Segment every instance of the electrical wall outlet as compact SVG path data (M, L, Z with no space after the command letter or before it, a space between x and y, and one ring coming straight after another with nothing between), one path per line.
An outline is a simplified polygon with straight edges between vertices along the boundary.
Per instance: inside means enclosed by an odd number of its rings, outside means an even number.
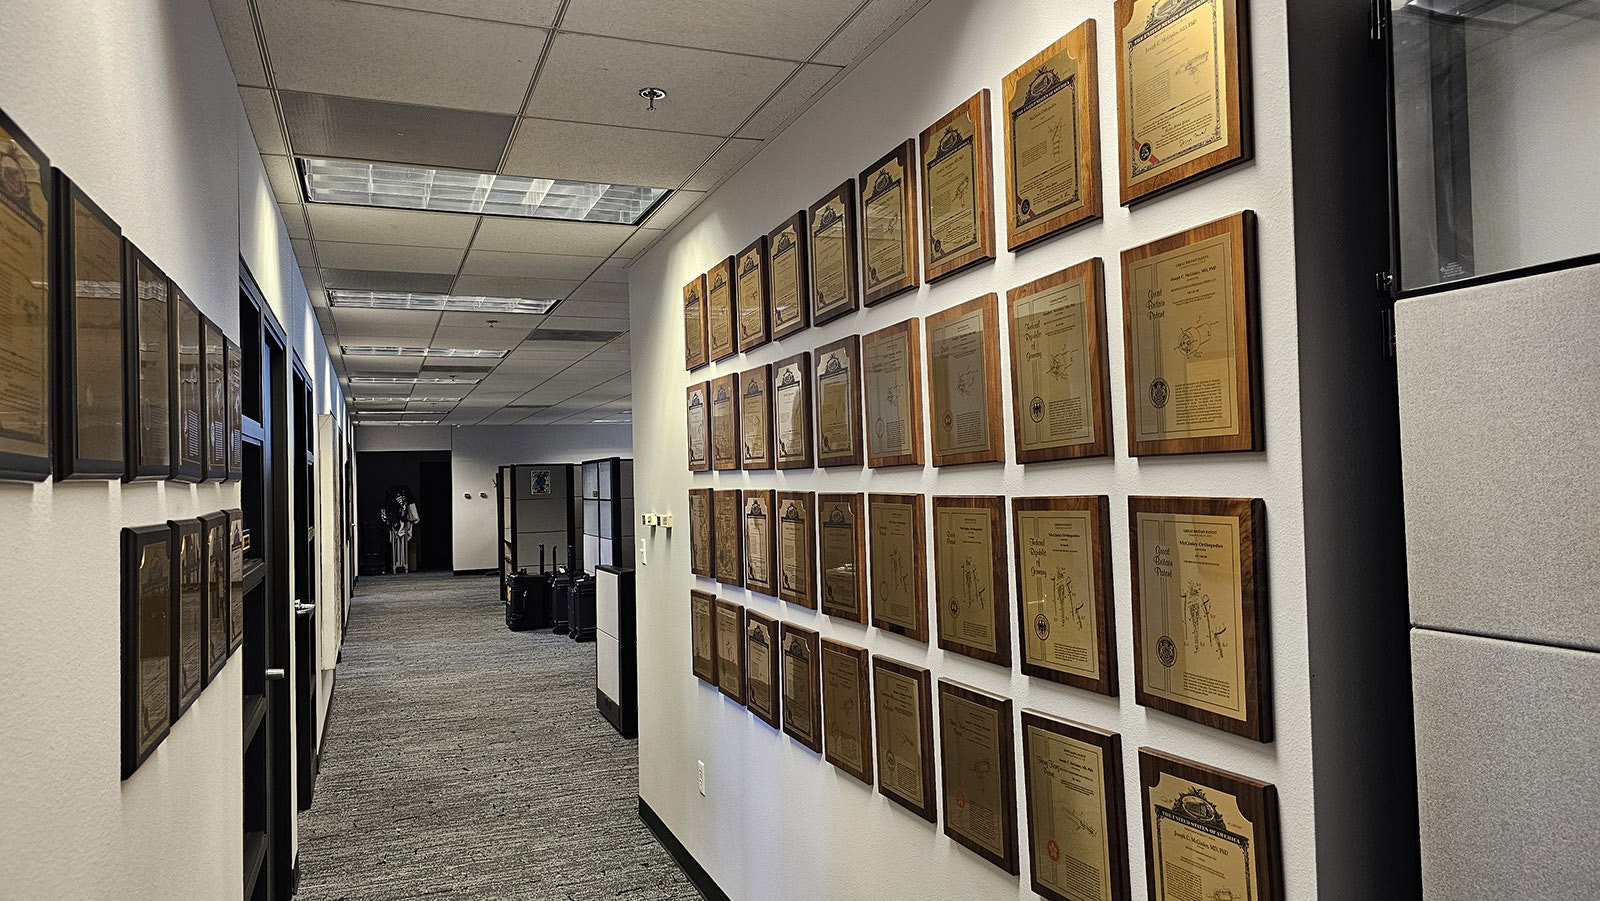
M706 783L706 769L703 761L697 761L698 790L701 796L705 796L707 792Z
M639 540L638 558L640 565L647 565L646 552L647 542L645 538L640 538Z

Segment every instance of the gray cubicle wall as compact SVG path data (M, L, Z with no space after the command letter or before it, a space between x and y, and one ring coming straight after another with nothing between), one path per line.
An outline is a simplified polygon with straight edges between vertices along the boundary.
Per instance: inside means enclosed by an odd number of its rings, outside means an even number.
M573 467L570 463L555 464L519 464L512 469L512 503L514 507L516 558L518 566L532 571L537 570L540 544L547 546L546 557L549 564L566 563L573 534ZM549 472L548 487L540 493L535 493L534 486L537 473Z

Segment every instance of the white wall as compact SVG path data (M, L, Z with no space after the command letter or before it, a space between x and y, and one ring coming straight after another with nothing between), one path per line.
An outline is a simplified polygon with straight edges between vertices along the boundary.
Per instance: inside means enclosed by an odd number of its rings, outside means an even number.
M689 487L1025 495L1102 493L1111 496L1112 569L1122 698L1108 699L1038 680L862 626L839 622L765 597L717 586L720 596L1015 700L1018 709L1029 707L1111 729L1122 734L1133 897L1145 898L1145 854L1138 806L1137 747L1152 746L1276 784L1280 795L1287 899L1318 897L1302 505L1298 349L1285 12L1283 4L1250 3L1257 157L1252 163L1131 211L1116 204L1114 30L1110 4L1080 0L1018 0L1004 5L934 0L635 265L631 274L632 330L659 340L634 342L636 479L639 510L684 514ZM1128 459L1122 391L1112 390L1117 458L1073 463L691 475L685 468L684 386L934 311L991 291L999 292L1096 255L1106 260L1110 371L1117 386L1123 370L1118 252L1247 207L1259 214L1260 337L1265 406L1266 453ZM974 270L690 375L684 372L680 286L920 130L983 86L991 89L997 136L1001 77L1091 15L1097 18L1105 221ZM698 682L690 673L688 590L714 586L690 576L687 535L654 529L638 579L640 632L653 637L639 647L641 796L727 892L736 899L822 898L949 899L1033 897L1026 880L1008 876ZM1260 745L1135 705L1126 498L1132 494L1250 496L1267 502L1270 629L1276 741ZM707 763L708 795L696 791L696 760ZM1027 873L1027 827L1022 827L1023 874ZM996 156L994 183L1005 184Z
M0 721L0 893L9 898L224 899L240 895L242 793L240 656L235 657L132 778L119 782L119 532L123 526L146 525L238 506L234 485L48 483L0 485ZM0 32L0 105L230 337L238 338L239 259L243 255L319 386L322 410L344 408L259 159L209 7L203 0L109 3L102 0L10 0Z

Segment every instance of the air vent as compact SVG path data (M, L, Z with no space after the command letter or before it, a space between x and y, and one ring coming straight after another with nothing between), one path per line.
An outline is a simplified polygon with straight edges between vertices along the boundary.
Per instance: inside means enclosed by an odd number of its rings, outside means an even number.
M596 343L605 344L623 335L627 332L617 331L583 330L567 330L542 328L531 331L525 340L551 342L549 341Z

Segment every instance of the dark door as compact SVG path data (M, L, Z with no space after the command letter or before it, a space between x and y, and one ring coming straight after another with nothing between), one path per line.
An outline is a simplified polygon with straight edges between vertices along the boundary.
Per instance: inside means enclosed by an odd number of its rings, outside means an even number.
M450 460L419 460L418 508L429 511L424 520L417 524L415 541L419 543L419 569L437 571L453 569L453 531L451 469Z
M294 622L295 642L293 681L296 728L295 764L298 808L303 811L311 806L318 764L317 721L318 672L315 609L318 581L315 528L317 499L315 479L314 400L309 378L296 358L294 367L292 392L294 407L291 446L291 471L294 482L294 522L290 532L295 550L295 571Z

